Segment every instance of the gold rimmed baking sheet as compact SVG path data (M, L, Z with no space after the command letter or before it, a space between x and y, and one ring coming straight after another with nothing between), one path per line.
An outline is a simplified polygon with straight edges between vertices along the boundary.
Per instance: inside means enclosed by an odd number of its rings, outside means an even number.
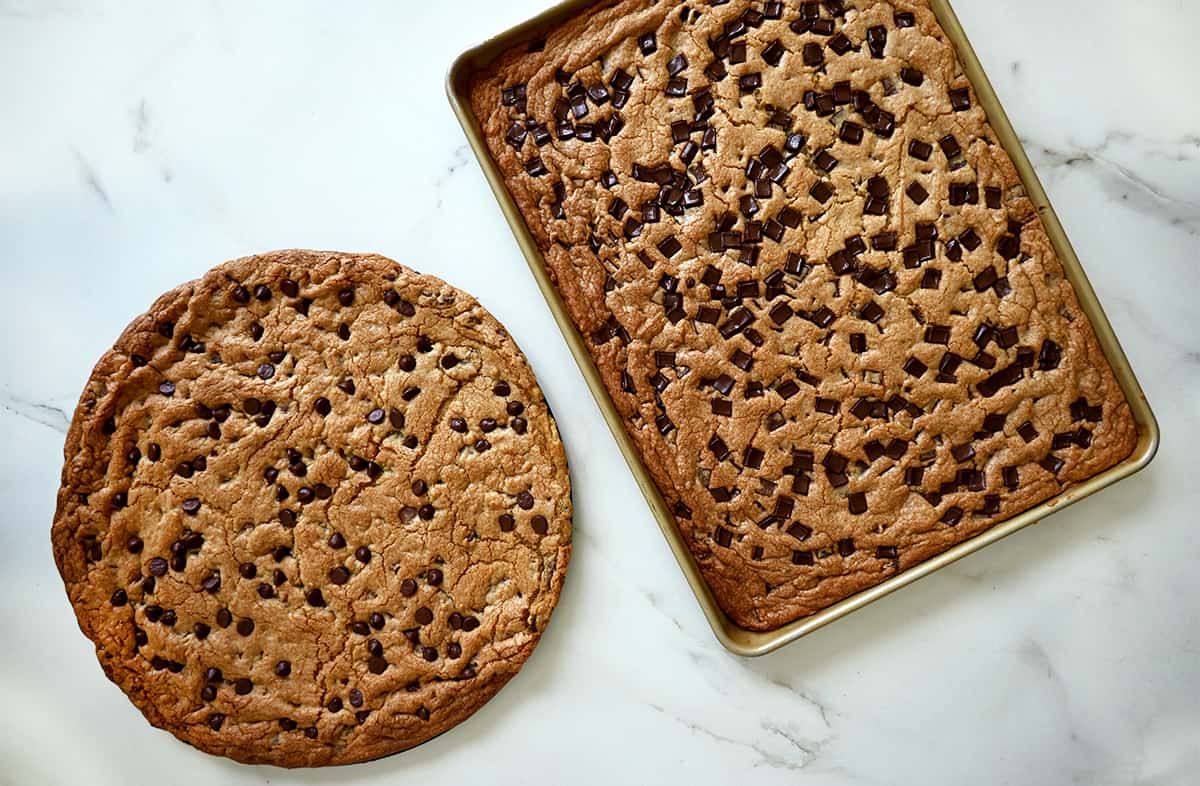
M880 583L817 612L770 631L752 631L736 625L721 610L631 440L587 350L584 338L578 333L546 271L541 254L486 145L478 122L470 109L469 90L471 76L514 45L535 40L597 0L567 0L463 53L454 61L447 75L447 95L544 297L660 527L717 638L731 651L744 657L766 654L1020 529L1145 467L1157 451L1159 436L1157 422L1070 243L956 15L947 0L930 0L930 5L949 40L954 44L965 72L1003 147L1008 152L1034 205L1085 314L1091 322L1102 349L1129 404L1139 437L1132 453L1120 463L993 527Z

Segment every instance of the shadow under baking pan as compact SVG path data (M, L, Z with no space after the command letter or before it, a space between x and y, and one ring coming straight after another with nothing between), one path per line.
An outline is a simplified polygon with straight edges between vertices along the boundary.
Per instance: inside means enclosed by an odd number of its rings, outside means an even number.
M718 641L739 656L761 656L816 630L1051 514L1144 468L1157 453L1159 428L1144 394L1036 174L948 0L928 0L948 39L954 44L964 70L1000 142L1012 160L1028 196L1034 204L1068 279L1128 402L1139 437L1131 455L1110 469L1068 488L1053 497L929 559L814 614L769 631L753 631L738 626L720 609L667 505L652 480L600 378L583 337L579 334L546 270L538 246L506 186L504 176L490 154L480 126L470 107L470 84L472 77L511 47L540 40L559 23L593 5L598 0L567 0L461 54L452 64L446 78L447 95L539 287L581 371ZM611 4L614 0L599 0L599 4Z
M896 593L863 610L855 626L829 626L809 635L802 649L786 648L757 659L741 661L748 669L769 680L778 681L786 675L804 675L805 683L821 684L830 665L843 662L847 653L864 650L888 652L888 645L913 632L915 619L936 627L951 617L955 607L976 603L1003 588L1020 588L1029 578L1044 573L1058 558L1076 551L1089 541L1106 540L1140 518L1141 512L1163 488L1158 473L1148 471L1128 480L1123 487L1125 493L1087 502L1053 518L1050 523L1015 535L993 548L966 557L955 566L911 587L907 592ZM1100 504L1104 505L1104 517L1098 522L1095 515Z

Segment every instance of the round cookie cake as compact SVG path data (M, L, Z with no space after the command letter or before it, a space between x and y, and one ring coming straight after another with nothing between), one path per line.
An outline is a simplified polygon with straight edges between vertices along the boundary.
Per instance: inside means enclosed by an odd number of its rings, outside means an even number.
M419 744L467 718L503 686L531 654L559 597L571 549L571 502L566 457L552 416L525 358L502 326L468 294L379 256L283 250L229 262L162 296L100 360L86 385L69 431L52 538L54 554L82 630L94 643L103 669L154 725L205 751L245 762L311 767L377 758Z

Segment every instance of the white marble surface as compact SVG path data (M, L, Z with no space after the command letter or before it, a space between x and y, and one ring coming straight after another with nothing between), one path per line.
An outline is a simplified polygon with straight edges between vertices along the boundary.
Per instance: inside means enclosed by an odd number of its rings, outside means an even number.
M1151 469L771 656L745 661L723 652L709 631L589 396L448 108L441 77L457 51L537 11L546 0L320 3L0 1L0 429L0 784L214 783L653 783L1190 784L1200 779L1200 460L1200 334L1195 317L1200 295L1200 53L1193 47L1200 5L1182 0L957 0L960 15L1040 173L1162 423L1163 447ZM49 553L48 534L67 415L92 364L122 327L164 290L225 259L260 250L294 246L380 251L474 291L508 325L530 357L563 423L577 490L577 551L560 609L538 652L515 682L464 726L412 752L368 765L301 773L245 767L195 752L149 726L103 675L71 615Z

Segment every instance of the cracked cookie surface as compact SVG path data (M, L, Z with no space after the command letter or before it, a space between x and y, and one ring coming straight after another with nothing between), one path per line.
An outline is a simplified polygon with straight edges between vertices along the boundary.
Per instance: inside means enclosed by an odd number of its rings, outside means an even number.
M475 77L471 107L518 208L634 442L721 607L740 626L763 631L809 615L951 547L1122 460L1137 440L1130 411L1037 214L928 3L921 0L754 1L615 0L596 4L529 45L512 49Z
M166 294L130 325L92 372L69 430L52 539L54 553L82 631L93 641L105 672L154 724L203 750L247 762L310 767L376 758L423 742L467 718L510 679L532 652L557 602L571 551L571 501L566 459L555 423L525 358L502 326L468 294L379 256L283 250L229 262Z

